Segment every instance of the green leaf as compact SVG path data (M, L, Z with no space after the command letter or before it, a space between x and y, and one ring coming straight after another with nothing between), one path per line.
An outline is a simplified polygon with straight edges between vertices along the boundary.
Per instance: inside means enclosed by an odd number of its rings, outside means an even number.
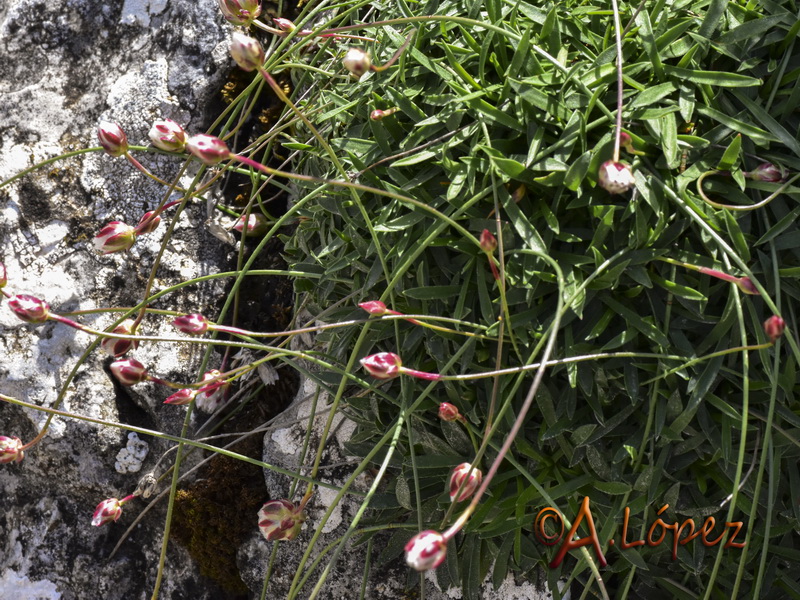
M668 75L676 78L680 81L689 81L698 84L704 84L725 87L746 87L761 86L763 82L759 79L738 74L718 71L704 71L687 69L665 65L665 69Z
M741 145L742 143L741 134L737 134L728 146L725 151L717 166L717 170L730 170L738 161L741 151Z

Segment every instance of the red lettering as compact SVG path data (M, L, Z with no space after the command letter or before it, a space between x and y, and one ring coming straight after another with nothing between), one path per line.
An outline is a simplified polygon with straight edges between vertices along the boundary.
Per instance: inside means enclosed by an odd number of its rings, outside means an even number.
M605 567L607 562L602 552L590 509L589 506L589 497L587 496L583 501L579 512L564 542L553 560L550 564L550 568L555 568L560 565L568 551L582 547L591 544L593 545L600 565ZM590 536L573 541L573 538L577 531L578 527L584 518L586 518L587 526L590 532Z
M742 527L743 523L741 522L726 522L726 525L728 528L735 527L735 530L732 534L729 539L724 546L724 548L728 548L732 547L739 548L743 548L746 542L734 543L735 539Z
M721 541L725 534L725 528L716 540L710 541L707 539L707 535L712 531L715 525L715 518L709 516L705 521L702 527L701 526L700 532L702 535L702 543L708 547L712 547L716 545Z
M639 546L644 545L645 541L641 540L629 543L627 541L627 533L629 521L630 511L630 507L625 507L624 512L623 529L623 533L621 543L621 548L626 549Z

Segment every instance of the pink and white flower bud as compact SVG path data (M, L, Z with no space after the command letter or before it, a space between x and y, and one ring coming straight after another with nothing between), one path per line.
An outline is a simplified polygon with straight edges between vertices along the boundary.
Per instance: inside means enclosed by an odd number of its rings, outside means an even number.
M115 338L105 338L100 344L103 350L115 357L121 356L131 350L135 350L138 346L138 340ZM126 319L112 330L112 333L120 335L135 335L135 330L134 325L135 321L132 319Z
M120 157L127 153L128 149L128 141L126 135L119 125L109 122L103 121L98 125L97 136L100 144L106 152L113 157Z
M264 504L257 514L259 519L258 526L263 536L269 541L283 540L288 541L294 539L299 533L306 518L305 513L288 500L282 499L268 502Z
M743 293L750 295L760 295L760 293L752 281L749 277L740 277L736 282L736 284Z
M148 234L155 230L160 224L162 218L154 213L157 211L147 211L141 218L135 229L136 235Z
M784 174L780 168L771 163L761 163L754 171L742 173L744 176L756 181L773 182L781 182L784 178Z
M393 114L399 110L398 106L384 110L378 109L373 110L370 114L370 119L376 121L382 120L384 118Z
M378 316L382 316L389 313L389 312L385 304L382 301L377 300L373 301L360 302L358 306L367 312L371 315Z
M621 162L607 161L600 166L598 177L598 182L600 186L612 194L621 194L629 190L635 184L635 180L631 167Z
M496 250L498 243L496 238L488 229L484 229L480 236L480 246L483 252L491 254Z
M261 45L256 39L237 32L232 34L232 40L230 46L230 52L233 59L241 69L250 72L262 66L265 60L265 54Z
M462 463L456 467L451 475L449 485L449 493L451 502L460 502L468 498L473 494L480 484L482 479L482 472L478 469L472 467L470 463Z
M135 242L136 238L136 229L120 221L113 221L103 227L93 239L96 251L106 254L127 250L131 248Z
M259 0L218 0L219 7L225 19L235 25L247 27L261 14L261 5Z
M232 228L241 234L244 230L246 237L256 236L264 234L267 230L269 225L268 219L261 213L252 213L247 216L245 227L245 215L240 216Z
M131 386L148 380L149 376L144 366L138 361L134 359L121 359L111 363L110 369L118 381L125 386Z
M210 414L215 412L221 406L225 399L225 394L231 383L224 380L219 380L200 388L195 397L195 407L199 410ZM205 373L203 377L203 381L207 381L219 377L222 373L218 370L214 369Z
M94 526L100 526L110 522L114 522L118 520L122 513L122 509L123 501L121 501L116 498L109 498L99 503L94 512L91 524Z
M424 571L435 568L441 565L446 558L447 542L441 533L431 530L426 530L415 535L405 546L406 560L408 565L418 571Z
M189 138L186 143L186 150L201 161L208 165L214 165L231 157L230 151L224 141L217 137L205 134L197 134Z
M343 59L343 65L353 76L360 77L372 68L372 62L369 54L359 48L351 47L353 48L349 48Z
M9 308L14 312L17 317L26 322L38 324L47 321L49 317L49 305L45 302L33 296L23 294L19 294L10 298L8 302Z
M189 388L185 388L169 396L164 402L164 404L177 405L177 406L186 405L192 402L197 394L197 390Z
M0 464L4 464L22 461L24 457L23 445L20 439L14 436L0 436Z
M186 144L186 135L185 131L179 124L172 120L168 119L164 119L154 122L149 131L148 135L153 145L162 150L170 152L182 152Z
M402 362L400 356L394 353L386 352L381 352L361 359L361 364L373 377L384 380L393 378L399 376L401 372Z
M191 335L200 335L204 333L208 330L209 322L203 315L196 313L176 317L171 324L183 333Z
M284 18L278 17L273 18L273 22L280 30L284 32L289 33L293 32L296 28L295 24L291 20Z
M784 319L776 315L774 315L765 321L763 325L765 334L773 344L783 335L785 328L785 323Z
M447 422L460 421L465 421L464 417L460 414L459 409L453 404L447 402L443 402L439 405L438 414L440 419Z

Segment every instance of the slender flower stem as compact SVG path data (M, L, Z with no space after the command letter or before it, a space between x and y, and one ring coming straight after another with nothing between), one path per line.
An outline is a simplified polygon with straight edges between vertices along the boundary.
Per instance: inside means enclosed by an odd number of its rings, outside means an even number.
M619 162L620 156L621 137L622 129L623 95L623 61L621 31L622 31L618 2L617 0L612 0L612 7L614 15L615 39L617 59L617 108L616 117L615 138L613 158L614 163Z
M755 204L749 205L733 205L718 203L711 200L705 193L703 189L703 183L706 177L713 175L720 175L721 171L705 171L697 180L696 184L698 193L705 203L715 208L743 212L755 210L764 207L782 193L793 183L800 177L800 173L791 178L781 185L771 194L766 198Z

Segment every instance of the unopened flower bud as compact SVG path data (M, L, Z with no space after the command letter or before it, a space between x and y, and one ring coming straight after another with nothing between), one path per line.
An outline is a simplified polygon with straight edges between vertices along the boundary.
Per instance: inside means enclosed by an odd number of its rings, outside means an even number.
M250 213L245 221L245 214L239 217L233 227L234 230L240 233L244 231L246 237L262 235L267 231L269 223L268 219L261 213Z
M0 436L0 464L4 464L23 461L24 456L23 445L20 439L14 436Z
M230 46L230 52L233 59L241 69L249 72L261 67L265 60L265 54L261 45L256 39L237 32L232 34L232 40Z
M161 217L155 214L156 211L147 211L141 218L135 229L136 234L138 235L150 233L158 227L161 221Z
M206 332L208 329L209 322L203 315L197 313L176 317L171 324L183 333L191 335L200 335Z
M406 560L408 565L418 571L425 571L440 566L445 559L447 547L447 543L444 537L439 533L432 530L426 530L415 535L405 546Z
M104 351L115 357L123 356L128 351L138 348L138 340L125 339L119 338L113 338L107 337L100 344ZM112 333L119 335L135 335L134 325L135 321L131 319L126 319L112 330Z
M398 106L384 110L378 109L373 110L370 114L370 119L373 120L378 121L398 111L399 110Z
M270 501L264 504L258 512L258 526L263 536L269 541L283 540L288 541L294 539L299 533L306 517L304 513L290 501L282 499Z
M113 157L118 157L127 153L128 149L128 141L126 135L119 125L110 122L102 121L98 126L97 135L100 144L106 152Z
M273 22L280 30L284 32L289 33L293 32L296 28L295 24L291 20L284 18L278 17L273 18Z
M487 229L484 229L480 236L480 246L483 251L490 254L496 250L497 246L497 240L493 234Z
M177 406L186 405L192 402L198 392L196 390L189 388L185 388L169 396L164 402L164 404L177 405Z
M110 369L118 381L124 386L131 386L146 381L149 377L145 368L140 362L134 359L124 359L111 362Z
M222 404L225 399L225 394L231 383L224 380L217 380L199 389L195 397L195 407L199 410L210 414L216 411ZM203 382L214 379L222 375L219 370L214 369L205 373L203 377Z
M438 415L441 420L449 422L457 421L464 421L464 417L460 413L458 408L453 404L446 402L442 402L439 406Z
M620 162L606 161L600 167L598 175L598 182L600 186L612 194L620 194L629 190L636 183L630 166Z
M371 315L380 316L387 314L389 312L385 304L377 299L373 301L360 302L358 306L367 312Z
M235 25L248 27L261 13L261 5L259 0L218 0L219 7L225 19Z
M784 174L780 168L771 163L762 163L754 170L750 172L744 172L743 175L756 181L773 182L779 182L783 180Z
M394 353L386 352L381 352L361 359L361 365L374 377L378 379L390 379L400 375L402 364L400 356Z
M479 469L471 467L470 463L463 463L456 467L450 477L449 492L451 502L460 502L468 498L473 494L480 484L482 479L482 473Z
M182 152L186 143L186 134L183 128L179 124L172 120L168 119L165 119L154 122L149 131L148 135L153 145L158 148L170 152Z
M743 293L750 295L760 295L760 293L752 281L749 277L740 277L736 282L736 284Z
M368 53L358 48L353 47L348 50L343 60L344 67L352 74L357 77L360 77L370 69L372 65L371 59Z
M129 496L121 501L116 498L111 498L104 500L98 504L94 512L91 525L95 526L100 526L110 522L114 522L118 520L122 513L122 506L134 496Z
M197 134L189 138L186 143L186 149L190 153L203 162L208 165L214 165L224 160L228 159L231 155L230 151L224 141L214 136L203 134Z
M770 342L774 344L783 334L785 329L785 323L784 319L777 315L773 315L763 323L764 331Z
M94 245L96 250L104 254L108 254L127 250L132 247L136 239L136 229L120 221L113 221L103 227L94 238Z
M49 305L45 302L33 296L22 294L11 297L8 302L9 308L14 312L17 317L26 322L38 324L47 321L49 314Z

